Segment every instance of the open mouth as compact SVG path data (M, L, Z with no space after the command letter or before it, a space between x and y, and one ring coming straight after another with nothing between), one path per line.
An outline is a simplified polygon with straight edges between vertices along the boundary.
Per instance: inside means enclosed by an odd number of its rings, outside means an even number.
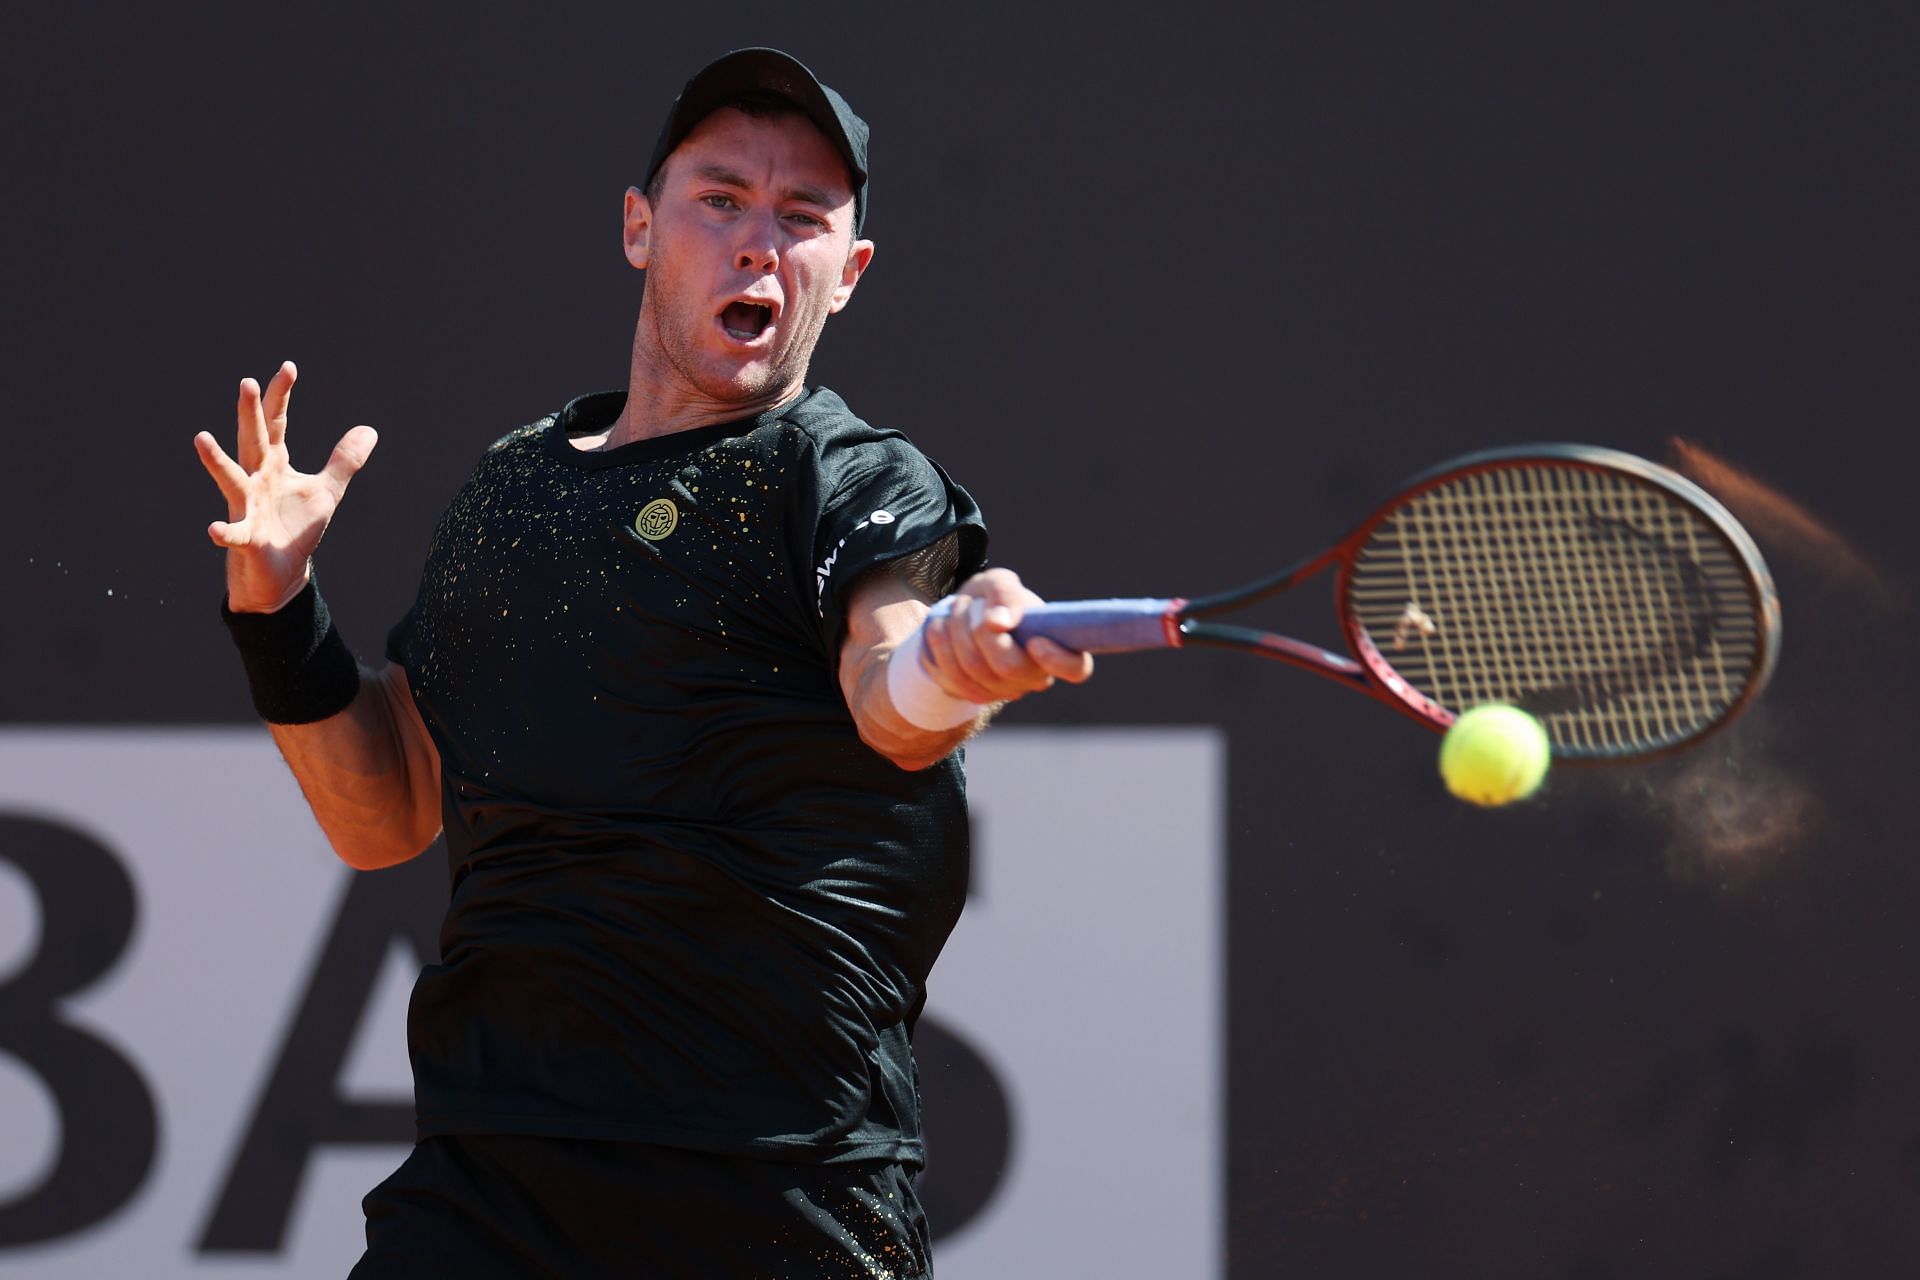
M773 319L773 311L770 306L741 301L735 301L727 306L719 316L721 325L729 336L738 341L745 342L753 341L766 331Z

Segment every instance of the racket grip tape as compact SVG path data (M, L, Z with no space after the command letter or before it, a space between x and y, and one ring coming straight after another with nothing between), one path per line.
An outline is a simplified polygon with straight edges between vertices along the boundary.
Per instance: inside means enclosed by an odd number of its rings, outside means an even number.
M1076 651L1098 654L1180 647L1181 641L1178 614L1185 600L1140 598L1057 602L1030 607L1012 635L1023 642L1040 635Z

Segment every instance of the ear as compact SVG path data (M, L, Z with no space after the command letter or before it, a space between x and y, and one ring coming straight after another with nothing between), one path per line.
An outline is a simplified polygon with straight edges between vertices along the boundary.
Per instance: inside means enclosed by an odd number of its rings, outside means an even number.
M869 240L856 240L852 244L848 258L842 270L841 282L834 291L830 308L830 314L839 312L847 305L859 280L871 262L875 249L874 243Z
M644 270L649 263L652 212L650 204L645 195L637 188L629 187L625 194L623 220L623 237L625 256L634 268Z

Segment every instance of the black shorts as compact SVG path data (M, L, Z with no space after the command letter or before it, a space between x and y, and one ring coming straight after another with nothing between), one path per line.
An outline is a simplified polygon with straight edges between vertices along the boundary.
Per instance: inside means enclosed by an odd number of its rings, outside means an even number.
M632 1143L492 1135L425 1138L397 1171L364 1198L368 1250L351 1273L351 1280L554 1278L558 1280L926 1280L932 1273L926 1222L913 1190L914 1171L886 1160L823 1165L747 1159Z

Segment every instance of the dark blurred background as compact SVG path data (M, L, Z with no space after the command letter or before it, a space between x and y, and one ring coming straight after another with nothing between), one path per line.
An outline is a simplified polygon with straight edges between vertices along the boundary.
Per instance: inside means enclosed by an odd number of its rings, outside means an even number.
M1754 526L1782 584L1787 646L1764 704L1731 734L1661 767L1560 772L1537 803L1494 815L1457 807L1432 778L1435 741L1338 688L1225 655L1107 660L1093 685L1020 704L1010 722L1222 724L1230 749L1228 1238L1232 1276L1693 1277L1751 1280L1920 1274L1920 956L1911 939L1917 838L1912 489L1919 404L1915 49L1920 13L1907 5L1401 6L567 6L502 14L471 6L195 5L28 4L11 10L0 86L7 496L0 517L0 720L160 724L252 718L217 612L221 566L202 529L225 512L189 441L203 427L231 439L234 384L295 358L294 459L309 468L357 421L383 434L319 558L329 597L351 641L369 658L410 598L432 523L487 441L584 391L621 385L641 281L619 256L619 206L681 81L727 47L773 43L805 59L873 122L872 273L828 334L815 373L872 421L904 428L981 499L1001 561L1048 595L1192 594L1231 584L1327 541L1412 470L1503 441L1584 440L1667 460L1682 436L1799 505L1722 493ZM1331 641L1326 599L1313 588L1268 620Z

